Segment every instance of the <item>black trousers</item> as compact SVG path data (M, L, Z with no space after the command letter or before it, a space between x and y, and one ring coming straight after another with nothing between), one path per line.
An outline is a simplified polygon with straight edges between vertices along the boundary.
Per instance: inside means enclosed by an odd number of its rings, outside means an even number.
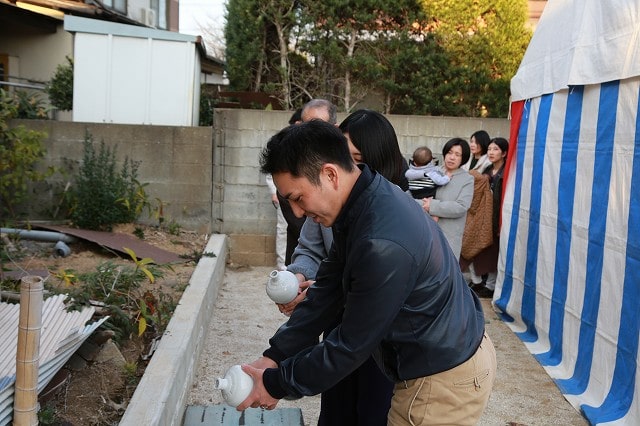
M387 426L387 417L393 394L394 383L386 378L371 356L366 362L332 388L322 393L321 398L321 409L317 426Z

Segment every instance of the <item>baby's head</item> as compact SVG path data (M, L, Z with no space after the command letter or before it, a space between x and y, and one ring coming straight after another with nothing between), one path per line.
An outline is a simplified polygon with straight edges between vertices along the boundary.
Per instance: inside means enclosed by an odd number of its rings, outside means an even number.
M433 158L432 156L432 152L427 146L422 146L417 148L414 152L412 157L412 161L414 165L419 167L424 166L431 162Z

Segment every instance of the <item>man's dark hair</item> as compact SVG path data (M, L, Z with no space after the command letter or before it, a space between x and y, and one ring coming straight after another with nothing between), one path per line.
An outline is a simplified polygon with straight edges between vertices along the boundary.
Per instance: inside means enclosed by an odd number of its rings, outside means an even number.
M302 121L302 108L298 108L292 115L289 120L288 122L290 126L291 125L296 124Z
M453 138L446 142L444 146L442 153L444 158L449 151L450 151L453 146L460 146L462 151L461 166L467 163L470 157L470 149L469 145L465 139L459 138Z
M320 120L312 120L312 121L285 128L272 137L262 151L260 157L261 172L267 174L273 174L286 171L295 177L305 177L314 185L320 185L319 175L322 166L327 163L332 163L349 172L353 170L355 166L350 154L346 139L340 130L335 126Z

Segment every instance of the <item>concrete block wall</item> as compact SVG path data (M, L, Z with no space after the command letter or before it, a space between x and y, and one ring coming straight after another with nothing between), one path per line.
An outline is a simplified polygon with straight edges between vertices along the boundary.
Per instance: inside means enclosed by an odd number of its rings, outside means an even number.
M269 138L287 124L291 112L273 111L219 109L214 112L214 169L218 170L214 187L222 188L214 202L214 231L227 234L229 239L231 262L252 265L275 265L275 233L276 213L272 205L265 178L259 171L259 155ZM498 136L508 138L510 122L506 119L460 118L392 115L388 117L397 132L401 152L408 159L416 147L423 145L430 147L437 158L441 158L442 145L452 137L461 137L468 140L469 136L477 130L484 129L493 137ZM348 115L343 113L338 116L339 123Z
M185 228L207 233L211 232L213 179L212 175L213 141L213 129L209 127L189 127L126 125L29 120L14 120L11 125L22 125L30 129L44 132L47 136L44 142L47 151L46 162L43 166L53 166L70 174L76 172L83 157L83 145L87 131L98 145L102 141L109 147L115 147L117 160L123 162L125 157L132 161L139 161L138 180L149 185L144 188L151 202L157 197L162 201L165 224L172 220ZM69 177L58 173L34 189L35 193L28 208L30 219L51 219L51 212L59 201L60 193ZM157 225L157 220L143 212L140 221ZM116 165L118 172L121 165Z
M69 161L77 167L83 156L83 141L87 131L92 134L96 142L103 140L109 146L117 145L117 156L122 160L126 156L135 161L140 161L139 180L150 184L145 188L151 199L158 197L165 203L165 216L167 221L174 220L186 229L225 234L229 236L230 262L252 265L275 265L275 234L276 212L272 205L264 176L259 171L259 154L271 136L288 124L291 112L229 109L214 110L214 127L189 127L124 125L26 120L14 120L16 124L47 133L46 146L48 152L45 163L63 169L68 167ZM452 137L468 138L475 130L484 129L492 136L508 137L510 121L506 119L462 118L393 115L388 117L395 129L403 155L408 159L417 146L426 145L440 158L443 144ZM49 204L48 211L52 211L65 182L63 177L56 175L39 188L32 200L30 219L35 219L44 205ZM348 115L342 112L338 117L339 123ZM141 217L143 222L153 223L152 219Z

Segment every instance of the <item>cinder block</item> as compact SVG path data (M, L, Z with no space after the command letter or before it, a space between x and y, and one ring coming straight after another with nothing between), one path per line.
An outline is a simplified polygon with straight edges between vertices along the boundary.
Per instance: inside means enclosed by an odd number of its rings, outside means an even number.
M264 130L272 133L270 134L275 134L284 127L288 126L288 121L295 111L273 111L264 115L263 126Z
M264 202L268 196L262 191L268 191L266 187L262 187L261 190L257 187L253 185L233 185L225 183L224 201L231 203L249 203Z
M225 202L223 205L223 211L224 217L229 219L232 221L238 221L243 220L256 222L261 221L267 221L275 223L276 219L276 211L270 203L258 203L250 204Z
M204 143L196 144L193 143L189 144L175 144L171 145L173 156L164 158L164 161L170 161L176 163L180 163L198 165L209 166L212 161L212 146L209 144L202 144Z
M258 147L233 147L227 146L225 149L225 165L230 166L247 166L258 167L259 163L259 157L262 149Z
M266 266L275 265L275 257L271 257L268 261L265 253L249 252L239 252L231 251L230 256L231 262L237 264L241 265L260 266Z
M407 120L407 124L406 135L411 136L437 136L444 135L445 125L440 117L413 116Z
M207 164L199 164L177 163L171 163L171 172L170 176L173 176L173 180L177 182L192 182L198 184L206 183L211 181L211 166Z
M276 220L270 221L248 221L227 219L227 220L223 222L219 232L227 234L234 233L264 234L268 234L275 233Z
M185 145L193 145L191 144L202 145L207 147L211 147L213 143L213 139L214 131L213 127L186 127L176 126L171 129L173 129L174 143L176 146Z
M259 130L260 129L227 129L224 134L224 139L221 145L226 147L247 148L260 148L265 145L268 140L275 132Z
M263 120L264 112L261 110L244 110L234 110L230 111L230 115L227 117L232 118L234 124L236 129L252 129L263 130ZM235 114L238 117L234 117Z
M228 234L230 241L230 245L231 251L246 252L257 252L264 253L266 250L266 235L257 235L253 234L249 235L245 234Z
M224 405L211 405L209 406L191 406L187 407L185 414L184 426L198 426L200 425L219 426L246 425L258 425L262 424L274 426L304 426L304 422L302 412L300 408L277 408L274 410L268 411L258 408L249 408L242 412L238 412L235 408Z
M251 167L238 167L228 168L227 173L225 173L225 183L233 185L233 184L246 185L266 185L266 182L264 180L264 174L261 173L256 165Z

